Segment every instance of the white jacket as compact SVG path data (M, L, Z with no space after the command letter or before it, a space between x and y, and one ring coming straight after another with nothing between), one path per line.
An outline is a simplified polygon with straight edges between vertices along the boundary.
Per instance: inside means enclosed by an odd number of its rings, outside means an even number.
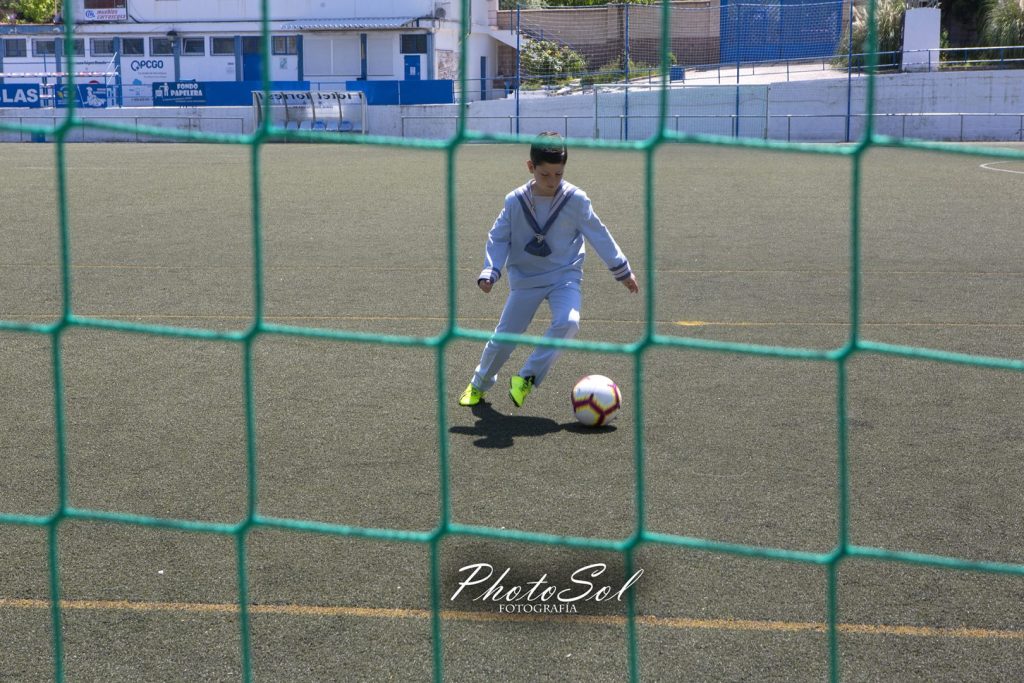
M532 180L505 196L504 206L490 230L485 250L484 267L478 279L494 282L501 278L502 268L507 269L510 289L522 289L582 280L586 241L590 243L616 280L626 280L632 273L627 259L607 228L593 210L591 201L583 191L564 180L560 183L551 211L558 215L540 239L529 217ZM548 256L538 256L526 251L527 244L541 240L552 250Z

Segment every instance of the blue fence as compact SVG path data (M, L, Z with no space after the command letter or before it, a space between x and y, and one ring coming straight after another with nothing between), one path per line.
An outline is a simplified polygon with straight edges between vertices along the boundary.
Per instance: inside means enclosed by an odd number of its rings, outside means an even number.
M262 81L210 82L179 81L153 84L153 106L245 106L251 104L253 91L262 90ZM446 104L454 102L454 83L450 80L415 81L348 81L343 84L346 91L364 91L368 105L427 104ZM307 91L311 89L310 81L276 81L271 83L271 89L277 91Z
M437 104L449 104L454 102L454 82L450 80L411 80L407 81L349 81L344 84L347 91L363 91L368 105L388 105Z
M756 2L729 0L721 0L720 27L721 46L720 59L722 63L826 57L835 55L848 18L843 15L843 0L773 0L769 2Z

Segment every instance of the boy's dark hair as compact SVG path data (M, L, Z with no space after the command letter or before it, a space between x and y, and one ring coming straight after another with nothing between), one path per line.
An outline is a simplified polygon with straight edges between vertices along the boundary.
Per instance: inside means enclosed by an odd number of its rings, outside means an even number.
M559 133L552 131L546 131L539 134L532 144L530 151L530 159L535 165L543 163L560 164L565 164L568 156L567 147L563 139Z

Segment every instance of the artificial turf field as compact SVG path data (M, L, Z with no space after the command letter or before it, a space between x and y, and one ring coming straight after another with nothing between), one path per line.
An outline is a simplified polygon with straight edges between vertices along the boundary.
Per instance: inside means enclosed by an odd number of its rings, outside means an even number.
M521 410L498 387L472 412L455 404L478 359L482 341L461 339L436 347L265 334L253 345L256 498L261 516L427 533L438 525L441 503L440 442L447 438L450 520L459 524L577 537L625 539L637 528L635 391L643 393L643 527L651 533L826 554L840 535L836 362L659 346L640 355L642 378L632 356L568 350ZM587 262L581 339L625 344L643 338L651 295L654 333L696 339L822 350L841 348L850 335L850 157L683 145L661 147L655 157L654 263L646 262L642 153L572 149L566 178L585 189L636 269L643 293L634 297L610 277L593 252ZM440 336L452 315L461 329L492 330L507 291L503 280L489 296L475 289L486 234L506 192L526 180L524 145L466 145L456 158L455 310L449 312L444 153L377 147L288 145L261 149L263 307L267 323L408 337ZM1024 563L1022 373L865 352L848 359L846 381L849 543L988 562ZM60 334L68 505L78 509L231 525L245 519L249 500L242 344L227 340L179 338L74 325ZM249 328L255 304L249 150L238 145L87 145L66 147L72 312L88 318L222 332ZM878 342L1020 360L1024 328L1024 254L1019 211L1024 162L876 147L863 157L859 336ZM237 680L243 675L236 546L230 535L66 518L58 527L65 679L77 681ZM425 543L260 528L246 536L252 674L261 681L425 680L432 676L430 552ZM826 567L660 544L643 544L635 551L638 672L643 680L819 680L829 677ZM849 558L838 569L839 664L843 680L1017 680L1024 655L1024 576ZM627 571L618 553L458 534L440 542L443 664L446 680L624 680L629 668L625 603L585 603L575 615L514 617L465 593L450 601L465 565L486 562L520 585L544 575L561 582L583 565L604 562L620 585ZM0 181L5 197L0 234L0 321L45 325L62 315L53 145L0 145ZM0 515L49 516L58 497L51 336L34 332L0 331ZM0 523L0 681L36 681L54 678L46 526ZM594 431L574 427L567 394L578 376L597 372L617 379L628 403L612 428ZM506 366L501 382L526 358L524 345ZM530 333L540 335L548 322L543 308ZM438 426L440 388L448 422Z

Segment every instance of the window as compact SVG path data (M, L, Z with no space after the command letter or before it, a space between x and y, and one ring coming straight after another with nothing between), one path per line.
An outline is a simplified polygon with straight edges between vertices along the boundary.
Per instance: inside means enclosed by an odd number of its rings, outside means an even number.
M213 37L211 40L211 55L230 56L234 56L235 52L235 40L231 37Z
M150 56L170 56L174 54L174 49L173 40L169 38L158 38L152 37L150 40Z
M77 56L85 56L85 50L84 39L79 38L74 40L69 49L66 41L61 40L65 47L64 52L65 55L72 53Z
M4 45L3 57L27 57L27 48L25 39L7 39L3 41Z
M122 38L121 42L122 46L122 55L144 55L144 38Z
M297 36L272 36L272 53L275 55L294 55L298 54L297 41Z
M184 38L182 41L182 48L181 52L183 55L194 56L201 56L205 55L205 39L201 37L193 37L191 38Z
M90 51L93 56L112 56L114 53L114 43L113 39L97 38L92 38L90 41Z
M50 56L55 55L55 39L50 39L46 40L42 39L35 39L33 42L33 56Z
M401 37L401 54L427 54L427 38L426 34L403 34Z

